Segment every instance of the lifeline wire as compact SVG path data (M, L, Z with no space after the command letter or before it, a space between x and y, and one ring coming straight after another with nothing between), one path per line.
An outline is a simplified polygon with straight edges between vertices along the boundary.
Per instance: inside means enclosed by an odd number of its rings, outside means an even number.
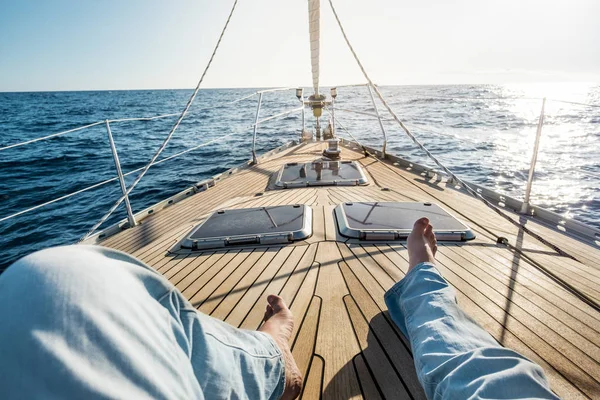
M70 133L88 128L104 123L104 121L99 121L94 123L64 131L38 138L10 145L4 147L0 147L0 151L6 150L12 148L40 141L52 138L57 137Z
M92 228L89 232L80 239L80 242L88 238L98 227L104 223L139 182L165 148L176 130L187 113L192 104L209 69L225 33L236 7L238 0L235 0L225 24L209 60L192 95L191 96L181 114L162 144L150 161L127 190L125 194L123 194L111 208Z
M0 222L2 222L18 216L22 215L40 208L71 197L76 195L96 188L117 180L119 177L114 177L95 184L49 201L1 218L0 217ZM242 133L248 128L245 126L243 130L222 136L196 146L185 150L162 159L155 162L151 165L157 165L190 152L209 145L213 143L234 135ZM128 176L140 171L145 167L141 167L126 173L122 176Z

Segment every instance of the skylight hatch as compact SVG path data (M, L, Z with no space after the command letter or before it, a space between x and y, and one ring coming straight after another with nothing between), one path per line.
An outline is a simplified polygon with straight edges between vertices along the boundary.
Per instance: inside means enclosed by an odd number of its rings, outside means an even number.
M192 230L190 234L183 240L181 247L194 250L217 248L238 245L249 245L282 244L305 239L312 235L312 213L311 208L305 205L286 205L241 209L220 210L212 214L203 222Z
M364 202L352 203L348 202L339 205L334 209L341 236L363 240L405 240L412 230L415 221L422 217L427 217L432 225L438 241L463 241L475 239L475 235L467 226L436 204L430 203L406 202Z
M342 185L363 185L367 183L367 179L359 164L354 161L332 161L318 160L313 162L301 163L289 163L282 166L277 176L276 186L280 188L291 188L313 186Z

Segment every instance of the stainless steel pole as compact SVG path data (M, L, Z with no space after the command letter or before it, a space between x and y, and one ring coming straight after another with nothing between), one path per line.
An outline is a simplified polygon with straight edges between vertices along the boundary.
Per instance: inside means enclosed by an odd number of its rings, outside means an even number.
M105 120L106 127L108 135L114 162L122 192L124 196L124 200L127 212L128 220L131 228L137 224L133 213L127 193L127 189L124 181L124 177L121 168L120 163L110 127L108 120Z
M332 96L331 105L331 110L332 122L331 127L332 125L332 131L331 133L333 138L335 138L335 120L336 122L335 115L335 100Z
M539 145L544 119L544 113L546 98L543 98L542 107L538 123L535 141L529 172L524 201L521 208L521 214L529 214L529 207L530 197L534 175L535 168L539 149Z
M387 137L386 131L384 126L376 104L375 101L372 91L371 85L367 83L367 86L373 106L374 109L378 119L379 123L383 136L382 155L384 159L386 157Z
M316 139L318 142L321 138L321 132L320 121L320 117L316 117Z
M252 150L253 164L257 164L258 160L257 159L255 147L257 131L259 115L261 106L262 98L263 93L261 92L259 95L256 114L255 122L253 131Z
M304 133L305 129L305 108L304 99L302 96L301 100L303 108L302 109L302 134Z

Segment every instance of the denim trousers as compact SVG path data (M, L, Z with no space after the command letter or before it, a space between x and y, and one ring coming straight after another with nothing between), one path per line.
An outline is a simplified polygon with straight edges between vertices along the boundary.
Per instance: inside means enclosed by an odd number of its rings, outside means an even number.
M261 332L238 329L197 311L168 280L130 255L102 247L77 245L42 250L17 261L0 276L0 399L27 398L220 399L278 399L284 391L284 364L281 352L271 337ZM452 290L432 264L422 263L409 272L406 277L386 293L385 300L393 320L410 341L419 378L428 398L464 399L469 398L555 398L540 367L515 352L501 346L458 307Z
M385 294L385 301L394 322L409 340L412 349L417 375L428 399L557 399L556 395L551 391L546 377L541 367L514 351L502 346L486 331L482 328L458 306L454 291L432 263L420 263L408 272L406 276Z
M102 247L76 245L43 250L16 261L0 277L0 399L99 398L130 399L278 399L284 391L284 364L281 352L271 337L261 332L237 329L221 321L198 312L168 280L128 254Z

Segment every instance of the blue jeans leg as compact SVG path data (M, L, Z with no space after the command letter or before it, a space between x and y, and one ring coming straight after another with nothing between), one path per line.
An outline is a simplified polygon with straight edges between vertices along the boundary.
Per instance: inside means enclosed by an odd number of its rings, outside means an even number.
M386 293L385 301L393 320L410 342L415 362L418 377L429 399L503 398L508 399L526 398L551 399L557 398L551 391L547 380L541 367L512 350L503 347L490 335L457 306L454 292L432 263L421 263L408 272L406 276Z
M279 398L284 388L284 365L281 353L273 340L265 333L236 329L225 323L198 312L169 281L131 256L111 249L92 246L67 246L44 250L21 259L7 269L0 277L0 388L1 398L99 398L206 399L233 398L272 399Z

